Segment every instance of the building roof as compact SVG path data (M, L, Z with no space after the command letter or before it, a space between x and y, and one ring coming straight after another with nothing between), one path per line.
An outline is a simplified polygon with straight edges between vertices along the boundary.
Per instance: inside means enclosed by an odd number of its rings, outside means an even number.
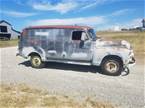
M4 20L2 20L1 19L0 24L4 22L11 26L12 26L10 23ZM11 27L12 30L20 34L22 32L20 32L16 30Z
M0 20L0 23L3 23L4 22L11 26L12 25L8 22L4 20Z
M18 31L12 28L13 31L16 32L20 34L21 32Z
M90 29L92 27L84 26L70 25L50 25L46 26L31 26L25 29L44 29L53 28L57 28L62 29L60 28L69 29Z

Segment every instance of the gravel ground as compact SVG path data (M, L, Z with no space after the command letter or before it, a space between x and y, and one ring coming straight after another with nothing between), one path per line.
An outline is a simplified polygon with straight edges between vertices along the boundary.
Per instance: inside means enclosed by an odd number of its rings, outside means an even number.
M112 103L112 104L122 108L143 108L144 104L144 76L145 74L144 69L145 69L143 61L138 60L135 66L130 69L130 74L125 76L121 76L115 77L111 76L103 75L99 73L99 68L97 67L93 67L77 65L66 64L56 63L48 63L46 68L40 69L35 69L31 67L29 62L26 60L20 57L16 57L16 52L17 48L15 47L10 47L8 48L1 48L0 51L0 59L1 82L4 83L23 83L42 89L49 91L49 93L60 94L61 94L74 97L75 99L79 101L83 100L88 97L101 101L106 101Z

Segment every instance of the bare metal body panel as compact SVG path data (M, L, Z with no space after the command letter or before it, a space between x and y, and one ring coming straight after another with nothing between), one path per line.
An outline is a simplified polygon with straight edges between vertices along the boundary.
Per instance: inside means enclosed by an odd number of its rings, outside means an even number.
M109 55L114 55L120 57L122 60L124 65L128 65L130 61L130 60L134 55L129 43L125 41L116 42L108 41L103 41L99 39L97 39L93 40L92 36L88 33L88 30L76 29L58 29L52 28L54 29L28 29L26 35L21 37L19 45L19 55L28 58L29 54L36 53L40 55L43 61L53 61L67 63L79 64L88 65L100 65L104 57L108 56ZM74 36L80 35L79 33L81 33L81 39L78 39ZM83 39L82 36L83 32L86 37Z

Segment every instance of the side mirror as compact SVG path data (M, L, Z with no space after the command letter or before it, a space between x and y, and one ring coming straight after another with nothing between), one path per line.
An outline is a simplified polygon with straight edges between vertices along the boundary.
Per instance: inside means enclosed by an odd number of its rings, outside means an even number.
M85 32L82 32L81 39L81 41L85 41L89 39L88 38Z

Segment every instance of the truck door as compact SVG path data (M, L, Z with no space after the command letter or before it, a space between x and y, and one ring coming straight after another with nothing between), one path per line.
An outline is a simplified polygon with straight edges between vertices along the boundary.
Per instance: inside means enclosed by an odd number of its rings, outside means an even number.
M90 41L89 37L85 31L73 31L72 34L72 40L71 38L72 44L72 52L70 56L70 59L78 61L80 60L85 61L91 61L92 56L91 47L91 39Z

